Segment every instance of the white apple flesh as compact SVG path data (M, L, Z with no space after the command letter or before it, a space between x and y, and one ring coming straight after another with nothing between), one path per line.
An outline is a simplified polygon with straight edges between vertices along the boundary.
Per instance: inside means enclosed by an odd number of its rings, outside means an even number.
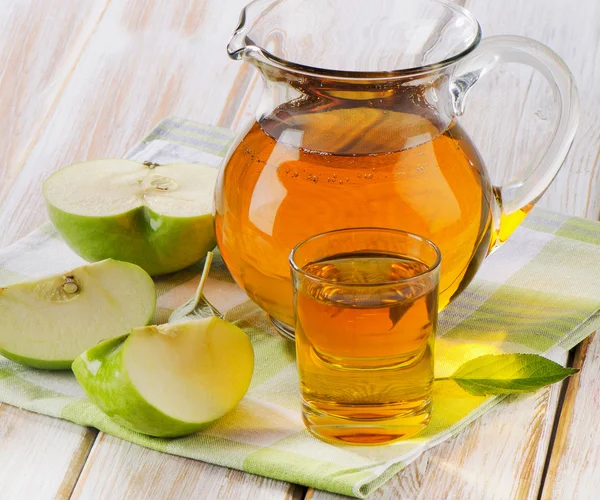
M233 409L246 393L252 377L254 362L253 348L247 335L239 328L217 317L212 317L194 321L133 329L130 335L102 343L90 349L74 361L72 369L89 398L107 415L120 424L140 433L160 437L174 437L186 435L203 429Z
M156 302L155 286L150 276L141 268L133 264L111 260L83 266L62 274L0 288L0 354L10 359L29 366L47 369L68 369L76 357L101 341L123 335L133 327L146 325L152 318Z
M52 175L44 182L43 191L49 216L65 241L75 252L90 262L111 258L137 264L153 276L178 271L202 259L216 244L212 210L215 184L218 172L216 168L198 164L180 163L161 165L116 159L105 159L84 162L65 167Z

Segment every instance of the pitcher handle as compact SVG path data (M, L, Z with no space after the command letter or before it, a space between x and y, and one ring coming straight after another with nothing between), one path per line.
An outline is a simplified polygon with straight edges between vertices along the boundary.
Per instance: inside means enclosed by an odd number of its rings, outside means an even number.
M500 63L519 63L528 65L541 72L551 86L554 98L559 108L551 140L540 160L529 165L513 180L504 186L494 187L494 192L500 211L495 218L496 232L490 246L490 251L505 241L522 221L535 203L548 187L560 169L573 141L579 120L579 99L573 76L564 62L556 53L546 46L529 38L517 36L495 36L484 39L473 53L457 65L451 84L454 112L459 116L463 113L465 98L469 90L481 77Z

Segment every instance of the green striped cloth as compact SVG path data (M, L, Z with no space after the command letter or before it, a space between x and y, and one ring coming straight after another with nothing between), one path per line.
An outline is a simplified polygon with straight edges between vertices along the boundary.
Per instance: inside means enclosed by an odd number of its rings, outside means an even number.
M159 439L137 434L112 422L87 400L70 372L47 372L26 368L0 357L0 400L16 406L90 426L149 448L325 490L364 498L428 449L450 438L501 400L500 396L487 398L466 395L451 380L435 384L433 420L426 430L416 437L400 443L377 447L334 446L312 438L302 425L293 343L277 337L262 311L252 304L233 282L221 260L217 257L204 292L211 303L250 335L256 353L256 367L250 391L237 408L214 425L199 434L177 439ZM599 321L600 295L600 224L535 209L507 243L487 260L469 288L441 314L436 351L436 374L444 377L467 360L486 353L512 352L539 353L558 358L596 329ZM200 162L218 167L232 138L231 131L171 118L160 123L127 157L161 163L184 161ZM49 223L27 237L0 252L0 285L55 272L62 272L83 263L64 244ZM155 321L164 323L172 312L195 293L202 264L157 281L159 298Z

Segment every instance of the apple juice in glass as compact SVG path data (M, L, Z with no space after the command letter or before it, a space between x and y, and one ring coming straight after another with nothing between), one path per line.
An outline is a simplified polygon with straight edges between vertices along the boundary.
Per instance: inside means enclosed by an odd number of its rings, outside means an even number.
M356 444L381 444L408 437L422 430L430 420L433 379L433 349L437 319L440 254L436 246L424 238L401 231L376 228L362 228L333 231L312 237L296 246L290 257L293 278L297 359L303 406L303 419L309 430L319 438Z

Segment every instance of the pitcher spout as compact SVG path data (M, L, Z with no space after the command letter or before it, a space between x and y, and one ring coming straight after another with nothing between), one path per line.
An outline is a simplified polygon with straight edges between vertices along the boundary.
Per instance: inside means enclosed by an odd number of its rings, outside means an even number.
M227 53L230 58L236 60L243 60L248 47L246 39L247 33L247 6L241 11L238 25L233 34L227 46Z
M262 49L253 42L249 36L251 30L255 23L273 6L282 0L255 0L244 7L240 14L238 25L233 34L227 46L227 53L230 58L236 60L242 60L253 63L259 59L264 59Z

